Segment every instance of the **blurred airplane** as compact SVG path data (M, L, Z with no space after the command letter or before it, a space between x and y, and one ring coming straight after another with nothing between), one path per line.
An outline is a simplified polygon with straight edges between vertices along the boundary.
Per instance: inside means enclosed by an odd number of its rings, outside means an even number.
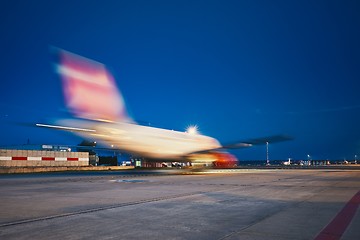
M231 167L237 164L237 158L225 150L227 149L242 148L260 144L288 140L289 138L281 135L244 141L226 145L222 145L214 138L198 133L195 128L191 128L185 132L176 131L140 125L135 122L127 113L124 100L112 76L103 64L63 50L57 50L59 59L56 69L57 73L61 76L66 105L76 118L59 120L54 125L37 123L36 126L71 131L88 139L94 140L111 149L116 149L149 159L161 161L189 161L195 163L206 164L211 163L218 167Z
M291 158L289 158L288 161L285 161L281 163L286 166L290 166L291 164Z

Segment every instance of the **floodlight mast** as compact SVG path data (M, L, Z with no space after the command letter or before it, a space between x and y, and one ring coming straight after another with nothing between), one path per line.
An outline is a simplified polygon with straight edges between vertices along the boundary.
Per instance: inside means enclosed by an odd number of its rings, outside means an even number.
M269 143L267 140L266 145L266 164L269 165L269 148L268 147Z

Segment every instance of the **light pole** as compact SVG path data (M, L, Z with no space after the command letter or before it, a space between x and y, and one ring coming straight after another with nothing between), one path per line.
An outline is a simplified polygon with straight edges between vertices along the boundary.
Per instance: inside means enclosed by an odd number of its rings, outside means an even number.
M266 164L269 165L269 152L268 145L269 147L269 142L266 142Z

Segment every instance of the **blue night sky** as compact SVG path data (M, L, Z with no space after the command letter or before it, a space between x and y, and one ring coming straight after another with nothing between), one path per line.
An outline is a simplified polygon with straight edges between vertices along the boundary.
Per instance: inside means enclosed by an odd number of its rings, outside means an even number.
M81 139L67 132L28 127L18 123L49 122L54 119L70 116L65 109L60 80L54 72L50 46L55 46L103 63L111 70L126 100L127 106L134 119L150 123L154 126L183 131L189 124L198 124L201 133L214 137L223 143L277 134L289 134L296 140L270 145L270 159L305 159L308 153L314 159L353 159L355 154L360 155L360 1L354 1L184 1L112 1L108 0L96 1L31 1L3 0L0 4L0 71L1 75L0 114L0 145L25 144L29 138L31 144L78 144ZM265 147L259 147L233 151L241 159L266 159Z

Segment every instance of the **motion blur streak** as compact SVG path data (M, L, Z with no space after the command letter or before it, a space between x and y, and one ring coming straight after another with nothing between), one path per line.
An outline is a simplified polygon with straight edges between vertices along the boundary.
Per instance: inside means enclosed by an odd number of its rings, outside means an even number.
M65 99L67 106L77 118L78 117L83 119L69 119L59 120L55 126L43 124L38 124L37 126L54 128L73 131L86 138L90 138L111 147L124 150L134 154L146 157L165 160L183 159L194 152L211 150L221 148L221 146L216 139L198 134L195 128L188 132L181 132L138 125L133 122L127 115L123 98L120 92L116 87L115 82L112 76L103 64L94 61L63 50L59 50L59 63L56 67L57 72L61 77L63 81L63 87ZM212 162L217 159L212 158ZM80 129L86 129L81 132Z
M36 126L41 127L46 127L50 128L59 129L73 131L80 131L95 132L95 130L91 129L78 128L70 127L58 126L54 125L42 124L36 124Z
M58 64L56 69L62 78L65 98L67 106L74 114L79 119L64 119L57 121L56 125L40 124L36 126L66 130L74 132L90 140L99 142L109 148L122 150L133 154L152 159L164 161L190 161L195 163L204 164L212 163L216 167L232 167L237 165L237 158L224 150L228 148L238 148L252 146L252 144L262 144L270 141L264 138L222 146L216 139L200 134L197 129L197 126L190 126L186 132L182 132L139 125L130 119L127 115L123 98L119 90L116 88L114 80L103 64L93 61L63 50L59 50L60 63ZM277 136L276 140L280 140Z
M115 85L114 79L103 64L93 61L71 53L61 50L59 51L60 63L56 69L62 78L63 82L63 86L66 103L69 109L77 116L82 118L103 120L108 121L116 121L123 120L128 118L124 107L124 101Z

